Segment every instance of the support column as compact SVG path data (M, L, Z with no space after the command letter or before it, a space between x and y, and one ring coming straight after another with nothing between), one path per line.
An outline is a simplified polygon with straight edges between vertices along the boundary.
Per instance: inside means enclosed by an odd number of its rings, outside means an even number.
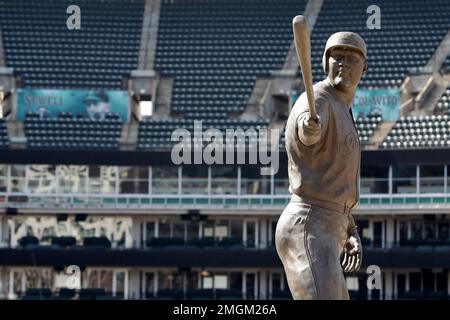
M128 271L129 275L129 283L128 288L129 286L128 295L128 299L132 299L133 300L137 299L141 299L145 298L141 296L141 292L140 287L141 289L140 277L140 273L138 269L134 268L135 269L131 269Z
M126 246L128 248L142 248L142 226L143 220L139 217L133 217L132 219L131 234L131 238L129 242Z
M268 223L267 224L267 219L264 218L259 221L260 229L260 241L259 248L262 249L266 249L267 247L268 235L267 231L267 227Z
M386 220L386 239L385 248L391 248L393 245L395 237L395 227L394 218L392 217L388 217Z
M392 300L393 298L394 279L393 274L393 270L391 269L387 269L389 270L384 270L384 279L385 279L384 283L385 299L388 300Z
M268 294L267 296L268 290L267 286L268 272L265 270L263 270L259 272L259 288L259 293L258 295L259 299L264 300L268 299Z

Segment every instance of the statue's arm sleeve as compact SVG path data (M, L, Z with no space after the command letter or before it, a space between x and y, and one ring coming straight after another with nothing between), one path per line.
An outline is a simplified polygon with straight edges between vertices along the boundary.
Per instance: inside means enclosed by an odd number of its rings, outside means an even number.
M306 101L299 101L299 105L300 111L299 115L297 119L297 129L299 140L305 145L310 146L318 143L323 136L327 128L329 120L329 116L330 110L329 102L325 99L316 99L316 111L319 118L319 130L309 130L305 124L305 120L309 117L310 114L308 105Z

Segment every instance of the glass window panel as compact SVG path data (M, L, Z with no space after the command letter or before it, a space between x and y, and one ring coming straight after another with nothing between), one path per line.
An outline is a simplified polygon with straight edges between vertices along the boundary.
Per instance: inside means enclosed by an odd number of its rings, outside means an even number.
M211 194L237 194L237 167L221 166L217 166L215 167L211 167Z
M7 192L7 179L1 178L0 179L0 192Z
M113 166L89 166L89 188L88 192L91 193L107 194L111 194L115 193L116 177L116 171L117 167Z
M160 271L158 274L158 290L169 289L171 289L171 282L172 276L170 272L166 271Z
M115 273L116 281L116 289L115 287L116 296L122 297L124 292L125 284L125 272L117 272Z
M119 178L122 180L135 180L144 179L148 180L149 170L149 168L145 166L138 166L126 167L123 166L119 167Z
M275 291L281 291L281 274L279 273L272 273L272 290Z
M12 165L11 170L11 176L14 177L23 177L24 179L26 172L26 166L24 165Z
M227 289L228 287L228 276L226 275L214 275L214 288L217 289Z
M182 194L195 194L208 195L208 166L184 166L182 169L182 176L183 174L182 183Z
M189 290L198 289L199 285L198 279L199 281L199 276L197 272L188 272L186 273L187 277L187 290Z
M7 192L7 172L8 166L3 164L0 164L0 192Z
M59 192L64 193L87 193L87 185L89 166L65 165L60 165L56 167L56 174L58 178L59 186L58 185Z
M152 194L178 194L178 167L172 166L160 166L158 167L152 167Z
M243 221L241 220L230 220L230 235L231 237L235 237L241 239L242 239L243 235Z
M155 285L154 283L155 275L153 272L146 272L145 275L145 296L146 298L150 298L154 297L154 293Z
M206 276L208 277L203 277L202 282L203 280L203 289L212 289L213 287L213 277L211 276Z
M124 181L120 181L119 184L119 193L122 194L148 194L149 192L149 186L148 181L144 181L134 180L135 181L130 180L126 180Z
M209 220L211 221L204 221L203 224L203 237L214 237L214 229L215 221Z
M400 167L394 166L393 169L393 193L405 194L412 193L417 193L416 169L417 170L415 166L410 166L404 165L406 166L398 166Z
M152 222L146 222L145 226L146 228L146 243L148 244L155 236L155 222L151 221Z
M183 290L184 284L184 276L182 272L176 272L172 273L172 289L181 290Z
M444 166L420 166L420 193L444 193L444 186L445 182L444 175Z
M119 194L148 194L149 190L148 185L149 184L148 177L149 171L148 167L134 166L136 167L119 167Z
M170 237L170 234L171 220L168 220L162 219L159 221L158 230L158 236L161 237Z
M56 189L56 184L55 165L28 165L26 168L26 173L28 180L28 188L29 192L36 193L55 193Z
M274 193L277 194L289 194L289 181L288 177L287 166L282 166L277 173L274 178Z
M7 176L7 172L8 166L5 164L0 164L0 177L5 177Z
M435 239L436 237L436 225L435 221L425 221L425 239Z
M415 240L419 240L423 239L422 231L423 229L423 221L421 220L412 220L411 223L411 238Z
M269 194L270 194L270 176L266 175L260 175L259 168L246 167L241 169L241 194L244 195Z
M231 290L242 291L242 273L240 272L230 272L230 287L229 287Z
M185 222L183 221L174 221L173 224L173 233L172 237L175 238L179 238L184 239Z
M215 237L221 239L227 237L228 237L229 221L227 220L218 220L215 227Z
M361 194L384 194L389 192L389 168L385 166L372 166L366 167L362 166L361 169L361 177L360 182L361 190Z
M447 221L440 221L438 224L438 238L441 240L448 240L449 238L449 222Z
M399 238L400 244L405 244L408 240L408 222L406 221L400 221L399 224Z
M187 224L187 239L188 241L198 239L199 231L199 222L197 221L189 221Z

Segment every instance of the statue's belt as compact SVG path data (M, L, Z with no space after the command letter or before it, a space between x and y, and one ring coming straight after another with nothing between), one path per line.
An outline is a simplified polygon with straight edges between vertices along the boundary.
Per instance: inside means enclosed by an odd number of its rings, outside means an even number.
M292 194L291 201L295 202L299 202L316 206L320 207L348 215L353 207L352 206L344 205L332 202L326 200L309 197L300 196L296 194Z

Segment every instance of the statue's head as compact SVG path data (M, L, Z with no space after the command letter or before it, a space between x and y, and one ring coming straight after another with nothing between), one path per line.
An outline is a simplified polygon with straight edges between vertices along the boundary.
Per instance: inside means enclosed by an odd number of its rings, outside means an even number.
M367 49L364 40L357 33L349 32L338 32L330 36L330 37L327 41L323 57L323 65L324 71L331 82L338 90L346 92L351 90L355 90L362 76L368 69L367 60Z

